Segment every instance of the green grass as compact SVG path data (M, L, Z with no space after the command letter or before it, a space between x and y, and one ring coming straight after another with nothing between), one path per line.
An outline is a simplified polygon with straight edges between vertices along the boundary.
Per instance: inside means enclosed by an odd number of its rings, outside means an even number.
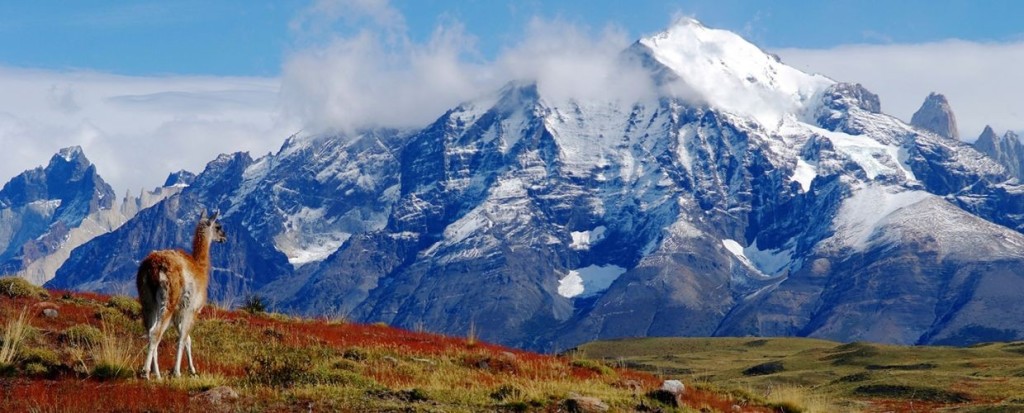
M992 343L963 348L935 346L896 346L857 342L844 344L814 339L788 338L647 338L595 342L581 346L578 350L582 356L651 372L665 377L680 378L692 377L696 385L743 392L762 397L780 386L799 388L810 394L828 398L843 409L858 410L889 403L946 405L985 411L1024 411L1024 376L1024 343Z

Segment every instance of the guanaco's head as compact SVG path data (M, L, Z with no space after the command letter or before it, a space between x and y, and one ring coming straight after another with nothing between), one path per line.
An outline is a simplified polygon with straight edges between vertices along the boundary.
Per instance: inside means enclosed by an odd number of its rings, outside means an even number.
M215 211L212 216L207 217L205 208L202 212L197 230L204 231L211 241L214 242L222 243L227 240L226 235L221 224L217 220L220 211Z

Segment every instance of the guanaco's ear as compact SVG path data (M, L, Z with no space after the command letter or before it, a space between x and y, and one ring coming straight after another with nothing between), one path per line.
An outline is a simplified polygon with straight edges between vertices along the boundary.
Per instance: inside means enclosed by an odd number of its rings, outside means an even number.
M207 219L207 212L205 208L204 208L201 213L200 219L201 221Z
M219 215L219 210L215 210L213 214L209 219L211 221L215 221Z

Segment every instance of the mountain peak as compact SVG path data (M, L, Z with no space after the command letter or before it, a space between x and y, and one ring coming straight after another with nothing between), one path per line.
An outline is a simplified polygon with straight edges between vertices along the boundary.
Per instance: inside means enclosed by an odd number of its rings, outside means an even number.
M75 146L66 147L61 149L55 154L51 158L47 168L48 169L58 168L63 169L68 167L68 165L73 165L72 168L77 170L79 169L83 170L90 166L91 162L85 155L83 149L79 146L75 145Z
M959 134L954 114L947 99L943 94L932 92L927 97L918 111L913 114L910 125L930 131L944 137L951 139L959 140Z
M79 157L83 156L83 151L81 147L77 145L72 146L60 149L57 155L70 162Z
M764 126L774 128L786 114L801 114L817 95L834 82L824 76L807 74L781 63L777 57L768 53L734 33L724 30L708 28L693 18L682 18L663 32L640 39L634 47L668 69L668 75L662 82L669 92L700 104L707 104L734 114L754 119Z
M991 141L995 141L999 138L990 125L986 125L983 131L979 136L978 140L980 141L984 140Z
M181 170L169 174L163 185L165 187L170 187L175 186L182 187L186 187L192 184L196 178L196 174L186 170Z

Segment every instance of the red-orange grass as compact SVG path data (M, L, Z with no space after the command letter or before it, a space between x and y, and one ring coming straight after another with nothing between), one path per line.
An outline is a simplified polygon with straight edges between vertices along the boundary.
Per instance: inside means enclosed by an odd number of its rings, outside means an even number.
M60 411L75 412L79 411L100 412L114 411L123 412L137 412L188 411L188 394L184 391L167 387L131 381L127 382L100 382L89 380L76 380L72 379L55 381L44 380L2 379L0 383L4 395L0 402L0 411Z

